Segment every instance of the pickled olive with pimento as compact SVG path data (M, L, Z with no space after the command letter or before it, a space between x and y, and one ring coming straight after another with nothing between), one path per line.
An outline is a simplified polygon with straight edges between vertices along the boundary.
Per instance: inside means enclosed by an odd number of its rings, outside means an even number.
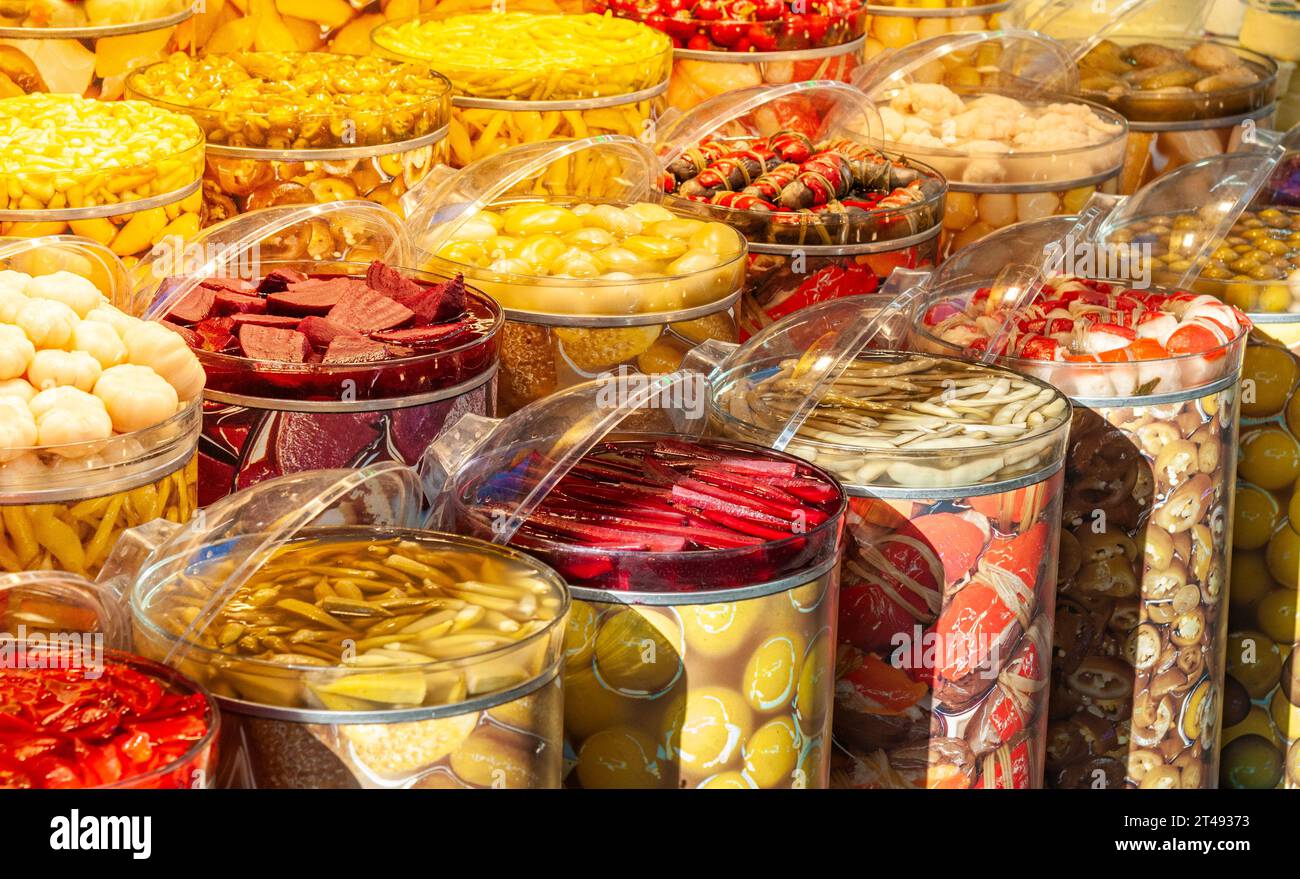
M502 13L449 14L384 24L372 34L376 51L389 57L427 62L451 80L454 89L448 146L451 165L458 168L521 144L613 134L643 137L654 124L667 83L672 51L668 36L637 23L595 14L555 15L511 11ZM604 194L611 168L590 155L580 156L537 182L537 192L551 192L562 182L569 192L595 197Z
M0 98L37 92L78 95L101 100L122 99L126 74L135 66L165 57L169 52L192 45L195 5L187 0L96 0L86 3L57 0L17 0L0 7Z
M1151 180L1184 164L1237 149L1246 131L1256 126L1268 127L1276 108L1278 68L1274 59L1243 48L1209 40L1127 37L1103 40L1078 61L1081 93L1084 97L1115 109L1129 121L1129 133L1120 192L1132 193Z
M132 594L135 635L142 652L162 659L182 645L177 667L205 683L221 704L224 722L220 784L233 787L392 788L497 788L558 787L560 779L562 702L558 675L568 592L554 573L521 554L476 541L433 532L370 526L305 528L261 558L256 571L224 599L218 611L196 632L194 622L202 605L215 597L237 566L224 545L203 545L203 560L191 556L183 568L164 558L143 573Z
M1214 786L1219 778L1220 718L1227 644L1228 520L1233 506L1239 385L1249 321L1243 313L1207 295L1159 288L1133 289L1118 283L1062 275L1047 279L1034 301L1012 314L988 303L989 288L936 290L923 311L917 343L928 350L986 352L995 338L993 354L1018 372L1048 380L1070 395L1075 408L1065 469L1063 523L1047 754L1047 784L1054 787L1197 788ZM1009 333L998 332L1009 317Z
M241 52L225 55L193 57L180 53L131 73L126 84L129 96L193 118L206 135L206 165L203 187L208 224L247 211L276 205L366 199L401 213L401 197L445 157L441 151L449 120L451 83L422 63L314 52Z
M932 265L937 259L945 182L936 171L902 156L879 153L866 137L848 133L845 116L870 117L874 112L860 93L841 82L803 83L796 88L765 87L734 93L703 103L662 130L659 151L665 165L662 185L666 206L683 214L726 223L744 234L749 244L749 263L739 309L742 338L799 309L828 299L874 292L894 268Z
M827 473L790 457L741 444L644 434L604 439L579 459L524 521L509 543L553 566L570 585L575 599L565 641L565 735L576 761L568 783L578 788L822 788L827 782L837 603L836 565L845 507L844 494ZM454 510L460 526L486 536L510 509L503 502L545 457L492 446L456 485Z
M0 236L25 238L69 233L91 239L108 248L130 266L166 237L188 237L198 230L202 216L203 135L191 119L136 101L101 102L70 95L40 94L0 98L0 175L6 183L0 191Z
M1094 192L1114 192L1123 163L1126 122L1114 111L1070 94L1076 80L1064 66L1067 57L1059 44L1035 35L994 33L952 35L915 43L900 53L884 56L861 71L854 81L876 103L883 132L878 136L884 151L903 153L936 169L948 180L940 254L944 259L991 232L1014 223L1077 213ZM993 51L1014 58L1016 74L991 85L950 83L944 62Z
M831 386L786 449L839 477L850 496L841 579L831 784L843 788L1033 788L1042 784L1063 459L1071 409L1064 395L1038 381L1003 370L934 355L861 354ZM817 352L801 356L774 352L728 362L714 382L712 411L716 429L734 438L769 443L810 393Z

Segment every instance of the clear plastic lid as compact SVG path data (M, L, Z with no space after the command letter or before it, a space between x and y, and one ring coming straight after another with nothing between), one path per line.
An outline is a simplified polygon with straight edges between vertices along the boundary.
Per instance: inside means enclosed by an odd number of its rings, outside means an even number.
M609 318L657 320L640 316L723 308L741 290L747 244L739 233L725 224L679 220L658 203L658 164L652 148L629 136L607 135L572 141L552 141L524 145L481 159L458 171L438 167L403 199L410 229L424 263L446 273L460 273L511 311L545 317L558 323ZM537 238L559 254L524 260L525 246ZM571 240L570 236L601 235L601 243ZM596 181L600 193L589 193L579 181ZM555 269L572 258L574 271ZM653 226L656 234L641 233Z
M707 424L708 379L697 373L680 372L653 377L626 374L574 386L519 410L473 443L463 435L435 443L426 462L437 520L444 526L525 549L555 567L572 586L640 593L713 593L780 580L833 562L845 499L828 473L786 455L751 446L701 439ZM764 485L797 492L780 501L764 491Z
M1076 62L1099 43L1126 27L1157 11L1161 4L1152 0L1027 0L1017 6L1011 17L1017 27L1036 32L1063 42L1068 46L1072 61ZM1204 16L1210 4L1207 0L1195 0L1196 11L1189 9L1186 0L1181 0L1178 14L1162 16L1162 27L1166 32L1199 33Z
M658 152L664 171L665 203L677 211L724 222L737 228L752 242L798 246L822 246L902 239L924 233L938 224L947 184L936 171L902 157L882 155L870 133L883 130L872 102L853 86L833 81L812 81L747 88L720 95L660 123ZM723 164L735 179L718 178L717 185L700 186L703 172L716 170ZM823 151L843 157L843 164L822 160Z
M1060 189L1096 184L1117 174L1123 163L1127 123L1116 111L1072 96L1078 85L1077 71L1064 45L1038 35L1014 30L943 35L914 43L894 53L882 55L858 72L853 82L876 103L883 130L876 133L886 150L904 152L940 170L955 190L996 192L1035 191L1047 185Z
M322 271L331 263L376 259L398 266L411 265L412 247L405 228L393 212L361 199L316 204L275 206L242 214L205 229L187 239L163 240L135 268L135 298L146 319L162 319L206 280L225 277L255 280L263 276L262 262L310 259L320 261Z
M130 648L130 630L121 595L108 586L95 583L74 573L55 571L30 571L0 575L0 632L19 642L39 642L50 636L72 634L102 634L105 648L124 650Z
M63 271L81 276L92 282L115 306L128 310L131 302L131 278L120 258L107 247L92 239L70 235L58 235L32 238L0 238L0 269L21 272L35 277Z
M203 9L191 0L135 0L117 3L73 2L66 0L12 0L0 6L0 37L13 37L25 39L57 38L85 39L127 35L177 25Z

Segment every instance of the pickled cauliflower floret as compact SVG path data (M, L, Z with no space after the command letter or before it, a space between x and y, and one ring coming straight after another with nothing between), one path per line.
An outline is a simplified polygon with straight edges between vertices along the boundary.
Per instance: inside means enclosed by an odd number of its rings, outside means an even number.
M35 418L38 444L42 446L61 446L106 439L112 435L114 426L102 401L91 394L71 386L62 386L43 391L37 394L28 405L31 413ZM80 457L78 450L69 450L63 453L70 457Z
M20 455L23 449L36 445L38 434L36 422L26 402L17 396L0 396L0 463L8 463Z
M176 389L149 366L127 363L104 370L94 387L94 396L100 400L111 418L113 428L122 433L145 429L166 420L178 411L179 401Z
M149 367L171 385L181 400L192 400L201 393L205 383L205 374L199 361L180 335L154 322L140 321L127 330L123 337L129 363Z
M19 308L13 323L21 329L37 348L65 348L71 341L74 329L79 319L75 311L64 303L47 299L29 299Z
M36 351L35 347L23 330L16 326L0 323L0 380L14 379L24 375Z
M85 351L67 351L56 349L44 349L36 352L27 370L27 381L40 391L63 386L71 386L88 393L92 390L102 371L99 361Z
M59 271L51 274L32 278L27 284L24 291L28 297L35 299L43 299L61 302L71 308L79 318L84 318L90 311L107 302L106 298L91 281L77 274L65 271Z
M127 361L127 348L118 332L108 323L88 319L80 321L74 329L72 344L74 350L85 352L94 358L105 369Z
M965 104L957 94L942 84L928 83L912 83L900 89L890 101L890 108L905 116L918 116L925 119L938 122L960 114L965 110Z

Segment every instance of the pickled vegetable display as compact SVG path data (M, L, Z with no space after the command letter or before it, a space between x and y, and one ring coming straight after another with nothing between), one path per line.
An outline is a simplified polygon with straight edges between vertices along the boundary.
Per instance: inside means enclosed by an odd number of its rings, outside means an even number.
M1192 286L1194 290L1212 295L1248 313L1274 314L1300 312L1300 209L1258 205L1244 211L1224 237L1198 261L1199 274ZM1183 272L1191 265L1182 242L1204 238L1204 222L1197 214L1188 213L1153 217L1119 228L1109 239L1115 243L1145 245L1151 247L1150 264L1154 277Z
M130 265L168 236L189 237L200 227L202 212L203 135L191 119L135 101L100 102L69 95L32 94L0 99L0 173L8 184L0 196L0 236L33 237L71 233L98 241Z
M953 33L997 30L1002 13L1011 7L1011 2L981 2L977 0L878 0L867 5L867 38L864 50L864 58L871 59L890 50L901 48L914 42Z
M1078 212L1094 191L1114 191L1124 156L1125 122L1112 111L1062 95L1022 99L1011 91L949 87L940 83L914 82L871 95L878 101L885 150L903 152L936 168L948 181L941 249L944 258L993 231L1013 223Z
M1130 194L1157 176L1196 160L1231 151L1239 145L1246 125L1266 127L1274 111L1278 67L1272 59L1245 49L1211 41L1126 38L1102 41L1079 61L1082 96L1115 108L1130 121L1121 191Z
M1051 278L1033 304L1012 315L1012 327L996 349L1015 370L1047 379L1071 396L1075 409L1066 464L1046 776L1049 786L1071 788L1203 788L1217 785L1227 637L1228 519L1232 516L1241 364L1249 322L1245 315L1210 296L1158 289L1134 289L1094 279ZM986 305L987 287L972 294L939 294L924 314L919 344L944 350L982 351L1008 314Z
M298 471L360 466L374 461L395 459L412 465L443 428L464 412L488 413L503 318L499 306L480 292L466 287L460 277L447 278L395 269L377 261L369 264L290 262L262 264L269 272L256 281L213 276L202 278L168 310L167 322L192 348L207 375L199 469L199 500L202 505L263 480Z
M1224 741L1219 780L1221 788L1300 788L1300 708L1293 654L1300 635L1297 611L1297 590L1300 586L1300 539L1295 526L1300 503L1294 486L1300 475L1300 402L1295 401L1300 361L1291 349L1257 331L1250 338L1243 365L1242 417L1237 491L1232 530L1232 559L1226 684L1223 709Z
M523 556L479 542L428 532L340 527L306 529L270 553L198 632L192 626L201 608L233 572L237 562L223 551L179 571L164 563L143 573L132 597L136 640L147 655L164 656L180 641L188 646L178 667L207 684L223 708L222 785L245 787L492 788L557 787L561 772L561 693L558 679L568 595L554 573Z
M122 99L126 75L133 67L160 59L177 48L187 48L192 44L194 4L185 0L92 0L83 3L64 0L17 0L0 7L0 98L36 92L69 94L104 100Z
M628 205L551 200L502 203L463 219L437 251L431 266L445 272L459 272L503 306L509 319L502 336L501 373L498 379L498 408L504 415L555 390L622 367L647 375L676 371L687 349L707 339L735 340L736 328L730 310L744 278L745 240L726 224L676 216L661 205L645 202Z
M204 372L182 339L159 325L123 314L88 279L65 270L35 277L9 269L0 272L0 472L5 487L0 492L0 568L6 571L53 569L95 575L123 529L162 517L180 523L196 509L194 458Z
M561 15L508 12L459 15L391 23L378 28L372 36L376 50L393 57L428 62L452 81L455 92L448 144L451 165L459 167L519 144L610 134L643 136L657 114L658 98L666 87L672 51L669 37L637 23L593 14ZM574 176L569 191L601 196L605 170L597 164L577 164L566 172Z
M999 369L925 355L863 354L836 380L789 444L787 451L827 468L845 484L850 495L840 602L832 786L858 788L1028 788L1042 785L1063 460L1071 409L1065 397L1045 384ZM722 433L769 443L809 393L812 353L780 362L750 361L726 370L715 384L713 410Z
M759 131L769 110L791 127L755 137L708 137L672 158L665 172L666 205L681 213L721 221L741 231L749 242L749 263L739 310L742 339L787 314L827 299L874 292L895 267L913 268L935 263L945 182L935 171L901 157L886 156L858 140L834 136L818 141L808 134L830 110L827 97L808 90L774 99L753 112L753 128ZM700 114L711 112L712 101L697 108Z
M674 52L667 99L670 106L685 112L718 95L755 86L821 80L848 81L862 59L866 8L860 0L758 0L660 0L647 4L623 0L588 0L589 8L648 25L671 36Z
M421 63L320 53L241 52L228 55L193 57L176 52L168 60L134 71L127 80L128 95L194 118L206 135L206 167L203 186L209 224L242 212L269 206L365 198L401 212L400 198L443 158L439 146L445 136L450 112L450 83Z
M843 493L826 473L787 456L726 442L637 437L602 441L565 474L512 538L512 544L551 564L570 583L575 597L565 641L565 734L576 758L569 784L583 788L822 788L827 780L838 584L835 570L845 506ZM491 500L529 468L532 458L500 459L493 453L459 495L461 521L476 532L489 533L498 507Z

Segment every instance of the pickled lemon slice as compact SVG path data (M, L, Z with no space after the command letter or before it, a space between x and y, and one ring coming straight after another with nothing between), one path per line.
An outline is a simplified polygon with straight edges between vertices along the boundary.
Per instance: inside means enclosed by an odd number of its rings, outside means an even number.
M590 329L582 328L555 328L554 332L560 343L561 350L578 369L587 372L595 372L612 367L636 357L648 350L660 336L664 327L657 325L650 326Z
M374 673L352 674L313 688L317 694L332 694L388 704L420 705L426 696L426 682L423 674L416 672L386 673Z

